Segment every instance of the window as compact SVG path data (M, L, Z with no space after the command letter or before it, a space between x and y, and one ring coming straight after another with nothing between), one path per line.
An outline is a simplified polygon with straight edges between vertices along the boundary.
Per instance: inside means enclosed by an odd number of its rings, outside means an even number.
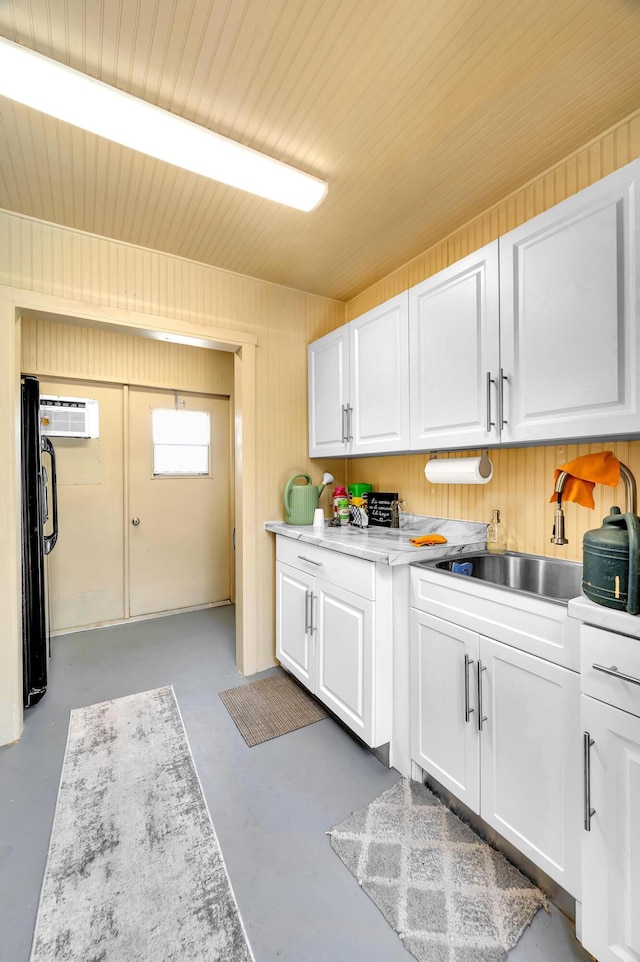
M152 417L153 476L205 476L209 475L210 416L208 412L170 409L153 409Z

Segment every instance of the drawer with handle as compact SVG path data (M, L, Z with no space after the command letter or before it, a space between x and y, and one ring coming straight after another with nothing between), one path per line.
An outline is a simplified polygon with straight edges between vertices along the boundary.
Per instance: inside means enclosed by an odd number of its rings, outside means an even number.
M581 631L581 689L583 693L613 706L640 717L640 640L583 624Z
M370 600L375 599L375 563L326 548L282 536L276 536L276 556L278 561L285 563L316 577L355 593Z

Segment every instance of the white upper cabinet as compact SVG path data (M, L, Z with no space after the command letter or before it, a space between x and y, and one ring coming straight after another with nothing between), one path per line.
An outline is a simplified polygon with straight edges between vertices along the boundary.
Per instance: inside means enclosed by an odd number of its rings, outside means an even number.
M309 456L314 457L396 452L409 449L408 292L404 292L309 345Z
M639 293L640 163L636 162L614 173L531 220L500 238L500 310L502 385L504 399L501 438L503 442L524 442L637 433L640 427L639 408L640 369L638 327Z
M408 291L397 296L350 322L350 400L349 423L350 451L352 455L409 450L408 303Z
M640 431L640 161L635 161L308 347L310 457L474 448L503 443L515 444L632 435Z
M308 350L309 448L309 457L336 456L348 454L347 421L349 394L349 330L346 326L330 333L309 345Z
M409 291L411 414L411 449L472 447L500 441L497 420L497 382L499 367L499 329L498 240L488 245L414 287Z

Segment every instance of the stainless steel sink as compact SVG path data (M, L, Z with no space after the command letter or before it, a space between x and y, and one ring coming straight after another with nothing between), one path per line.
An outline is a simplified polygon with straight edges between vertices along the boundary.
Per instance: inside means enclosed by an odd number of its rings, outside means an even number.
M486 553L470 555L461 555L441 561L428 561L420 563L420 567L432 567L448 572L458 578L469 577L511 590L524 592L555 601L565 603L581 594L582 572L581 563L511 552L501 555ZM458 566L464 564L471 564L470 573L452 571L454 565Z

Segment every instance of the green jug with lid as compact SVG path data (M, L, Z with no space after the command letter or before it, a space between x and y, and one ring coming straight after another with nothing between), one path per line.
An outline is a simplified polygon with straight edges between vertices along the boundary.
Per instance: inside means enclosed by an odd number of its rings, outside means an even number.
M636 615L640 610L640 518L633 513L622 514L619 507L614 506L600 528L585 532L583 543L583 592L590 599L599 604Z

